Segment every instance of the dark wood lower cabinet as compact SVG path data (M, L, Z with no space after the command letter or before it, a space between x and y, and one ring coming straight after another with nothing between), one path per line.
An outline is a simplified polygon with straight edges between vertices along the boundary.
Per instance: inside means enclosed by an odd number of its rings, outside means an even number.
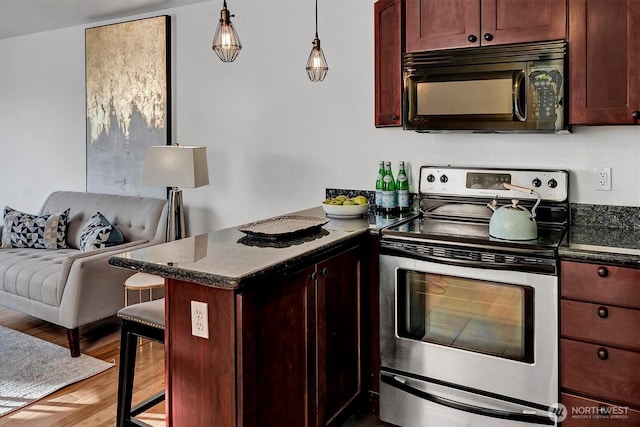
M242 386L238 397L242 405L242 422L238 425L249 426L273 426L294 427L315 426L313 418L316 408L315 390L316 386L312 368L315 364L315 348L313 344L315 332L314 299L314 283L311 277L314 269L310 267L296 272L277 282L265 283L264 289L238 294L238 335L239 343L238 354L239 382Z
M361 267L360 252L356 250L349 250L317 264L316 306L316 325L317 335L316 344L317 352L318 426L329 426L341 421L341 416L349 406L354 404L360 395L362 382L361 375L362 371L360 354L361 344Z
M168 426L243 426L314 427L340 425L350 413L350 409L360 402L362 378L361 353L361 290L363 258L360 245L346 247L320 258L316 262L275 275L240 292L170 280L167 288L168 328L167 350ZM191 336L190 304L192 300L207 302L209 318L209 340Z
M564 389L579 392L584 394L614 401L622 405L637 405L640 400L640 375L638 369L640 365L640 353L635 351L629 351L609 346L581 342L562 338L561 343L561 384Z
M562 427L628 427L640 425L640 342L638 336L640 325L640 300L638 296L640 269L619 266L562 260L560 274L561 296L560 382L561 390L561 401L567 408L566 418L562 423Z

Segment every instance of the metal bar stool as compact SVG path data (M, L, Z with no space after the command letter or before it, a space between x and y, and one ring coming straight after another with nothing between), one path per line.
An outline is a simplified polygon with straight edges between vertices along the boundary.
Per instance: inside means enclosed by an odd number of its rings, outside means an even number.
M164 344L165 320L165 313L164 298L162 298L125 307L118 311L117 315L121 320L121 339L117 413L117 427L132 426L141 426L148 427L150 426L134 417L147 410L166 399L164 390L149 398L132 408L132 399L136 357L138 347L137 342L138 337L146 338Z
M163 288L164 284L164 278L154 275L142 272L138 272L129 277L124 283L124 296L125 306L129 306L129 291L138 291L139 298L139 302L142 302L142 292L148 290L149 292L149 300L153 300L153 290L156 289Z

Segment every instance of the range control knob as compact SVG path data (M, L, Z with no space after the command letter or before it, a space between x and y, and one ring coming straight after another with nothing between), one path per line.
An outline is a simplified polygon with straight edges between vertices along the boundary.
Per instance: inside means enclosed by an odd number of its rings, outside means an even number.
M447 183L448 181L448 177L446 175L442 175L440 178L440 182L443 183Z
M539 188L542 184L541 180L539 178L535 178L534 180L533 178L532 184L534 187Z
M557 181L554 179L550 179L548 182L548 186L551 188L556 188L557 186Z
M427 181L430 183L433 183L435 180L435 176L433 174L429 174L427 177Z

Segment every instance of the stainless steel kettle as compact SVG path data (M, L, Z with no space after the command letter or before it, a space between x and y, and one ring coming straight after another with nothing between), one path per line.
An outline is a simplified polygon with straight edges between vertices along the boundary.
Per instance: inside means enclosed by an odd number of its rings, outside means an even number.
M532 189L511 184L503 183L505 188L526 193L537 195L537 200L530 213L527 208L519 205L519 199L512 199L512 204L497 208L497 196L486 206L493 211L489 225L489 233L491 237L507 240L530 240L537 239L538 234L535 211L541 200L539 193Z

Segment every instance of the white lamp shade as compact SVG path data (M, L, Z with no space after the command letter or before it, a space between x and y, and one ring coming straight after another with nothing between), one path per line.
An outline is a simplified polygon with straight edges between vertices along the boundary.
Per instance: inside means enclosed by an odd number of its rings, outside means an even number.
M142 180L145 185L194 188L209 184L207 159L206 156L206 148L202 146L188 146L169 145L165 146L153 146L147 147Z

